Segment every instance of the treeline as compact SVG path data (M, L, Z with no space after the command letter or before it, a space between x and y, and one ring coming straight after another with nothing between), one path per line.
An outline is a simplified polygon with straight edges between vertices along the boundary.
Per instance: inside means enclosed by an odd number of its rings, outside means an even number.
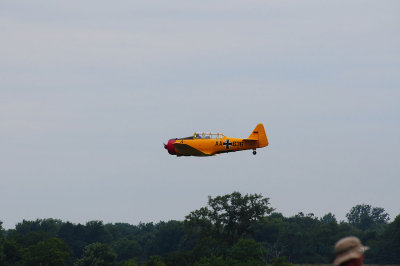
M101 221L91 221L84 224L75 224L55 219L39 219L35 221L23 221L17 224L15 229L4 230L0 224L0 265L119 265L123 266L136 265L195 265L199 266L214 265L261 265L328 264L333 261L333 247L336 241L342 237L351 235L358 236L370 249L366 254L365 262L373 264L400 264L400 215L395 218L393 222L389 223L389 216L384 209L363 204L355 206L346 214L347 220L338 222L333 214L329 213L319 219L313 215L300 213L291 217L286 217L274 210L269 203L269 199L257 194L242 195L236 191L230 194L213 198L209 197L207 206L192 212L186 216L184 221L173 221L132 225L125 223L105 224Z

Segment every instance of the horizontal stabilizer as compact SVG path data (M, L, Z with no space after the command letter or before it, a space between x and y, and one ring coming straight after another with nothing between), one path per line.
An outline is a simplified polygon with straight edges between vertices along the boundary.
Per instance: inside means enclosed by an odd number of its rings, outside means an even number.
M243 139L244 142L253 143L255 143L259 140L257 139L252 139L246 138L248 139Z

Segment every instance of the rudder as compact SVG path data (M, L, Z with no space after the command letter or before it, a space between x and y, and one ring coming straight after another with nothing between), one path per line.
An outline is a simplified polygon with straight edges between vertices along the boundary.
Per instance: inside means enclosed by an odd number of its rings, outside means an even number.
M268 141L265 130L263 124L259 123L253 131L248 138L249 139L258 140L258 148L262 148L263 147L268 146Z

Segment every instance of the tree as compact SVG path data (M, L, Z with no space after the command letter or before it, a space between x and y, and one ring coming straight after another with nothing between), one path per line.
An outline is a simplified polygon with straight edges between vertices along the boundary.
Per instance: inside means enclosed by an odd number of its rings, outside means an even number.
M124 266L139 266L139 265L136 261L135 259L128 259L130 260L126 260L122 262L119 264L117 265Z
M31 232L43 232L50 237L56 237L56 235L58 231L62 224L61 220L49 218L50 219L38 219L34 221L23 220L23 222L16 225L16 233L20 233L25 235Z
M212 255L209 257L204 257L202 258L193 265L197 266L227 266L229 265L226 261L222 256L218 257Z
M269 206L269 198L264 198L259 194L247 194L243 196L238 192L233 192L233 193L213 198L209 195L208 202L208 206L192 212L185 217L185 226L192 232L200 234L201 237L210 236L222 240L227 240L230 245L232 245L239 239L252 231L251 225L258 221L263 220L265 216L275 210Z
M74 265L77 266L108 266L115 265L114 260L115 262L116 256L115 254L112 250L108 245L99 243L94 243L85 247L85 249L82 258L76 261Z
M59 230L57 234L57 237L61 239L67 243L72 251L72 258L75 259L82 256L83 250L87 243L85 240L86 238L86 231L84 226L80 224L76 225L71 223L72 222L65 222L67 223L63 223Z
M40 242L45 242L48 238L45 233L40 231L36 232L29 232L25 234L18 233L14 230L9 230L7 233L7 240L5 243L4 249L6 258L6 265L21 265L25 263L25 259L29 259L29 253L32 248Z
M251 266L266 265L267 257L267 250L259 243L252 239L242 239L244 238L238 240L236 244L229 249L226 256L218 256L218 257L213 254L207 257L203 257L196 262L195 263L196 266L212 266L216 265L221 266L235 266L246 265Z
M4 250L4 242L5 244L4 235L4 231L2 227L2 221L0 221L0 265L4 264L5 257Z
M325 215L320 219L321 223L325 224L329 224L332 223L337 224L337 221L335 215L331 213L329 213Z
M86 242L89 243L107 243L111 241L112 240L112 236L107 230L102 221L90 221L86 223Z
M164 255L163 258L163 260L166 265L181 266L189 265L193 265L193 263L191 259L191 255L193 255L189 252L181 252L175 251Z
M115 251L117 255L118 260L127 260L129 259L138 257L141 253L142 250L140 246L137 241L133 240L126 239L122 239L113 243L113 248Z
M364 231L368 229L375 229L381 225L386 225L389 220L389 214L385 212L384 208L375 207L365 204L360 204L362 205L357 205L352 208L349 213L346 214L349 224L350 224L359 229Z
M149 260L144 263L145 266L166 266L166 265L163 261L162 257L160 256L151 256Z
M31 266L39 265L43 265L43 266L47 265L51 266L52 265L65 265L70 258L70 252L69 248L67 244L61 240L56 238L51 238L44 241L40 241L36 244L29 247L24 254L25 265L33 265Z
M288 263L286 259L286 257L278 257L273 259L272 258L271 265L272 266L293 266L293 264Z
M228 252L229 256L233 259L233 264L238 265L266 265L267 257L267 250L259 243L252 239L240 239Z
M138 226L133 225L126 223L117 223L113 224L106 224L105 227L107 231L111 234L113 239L116 240L114 239L130 238L135 236L139 231Z
M17 265L21 265L22 258L22 254L21 250L15 242L11 241L5 241L4 248L5 259L4 260L0 265L12 266Z
M179 246L183 236L185 235L184 227L182 222L172 220L167 222L161 222L156 225L158 229L155 233L155 237L153 241L153 251L157 254L161 255L175 251L179 250Z
M378 261L382 263L400 265L400 255L399 257L400 251L400 215L398 215L392 223L388 225L381 239L374 244L376 245L371 245L371 250L367 254L372 254L376 256Z

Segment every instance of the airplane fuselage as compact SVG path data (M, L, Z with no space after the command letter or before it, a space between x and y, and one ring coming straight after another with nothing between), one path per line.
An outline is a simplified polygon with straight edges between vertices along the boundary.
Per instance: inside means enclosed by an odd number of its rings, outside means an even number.
M268 141L262 124L258 124L249 137L245 139L241 138L235 138L227 137L219 133L194 133L191 137L170 139L164 146L171 155L184 156L210 156L218 154L238 151L252 149L254 154L256 154L256 149L264 147L268 145Z
M256 141L245 141L241 138L224 137L219 139L170 139L167 145L167 149L170 154L181 156L208 156L217 154L257 148Z

